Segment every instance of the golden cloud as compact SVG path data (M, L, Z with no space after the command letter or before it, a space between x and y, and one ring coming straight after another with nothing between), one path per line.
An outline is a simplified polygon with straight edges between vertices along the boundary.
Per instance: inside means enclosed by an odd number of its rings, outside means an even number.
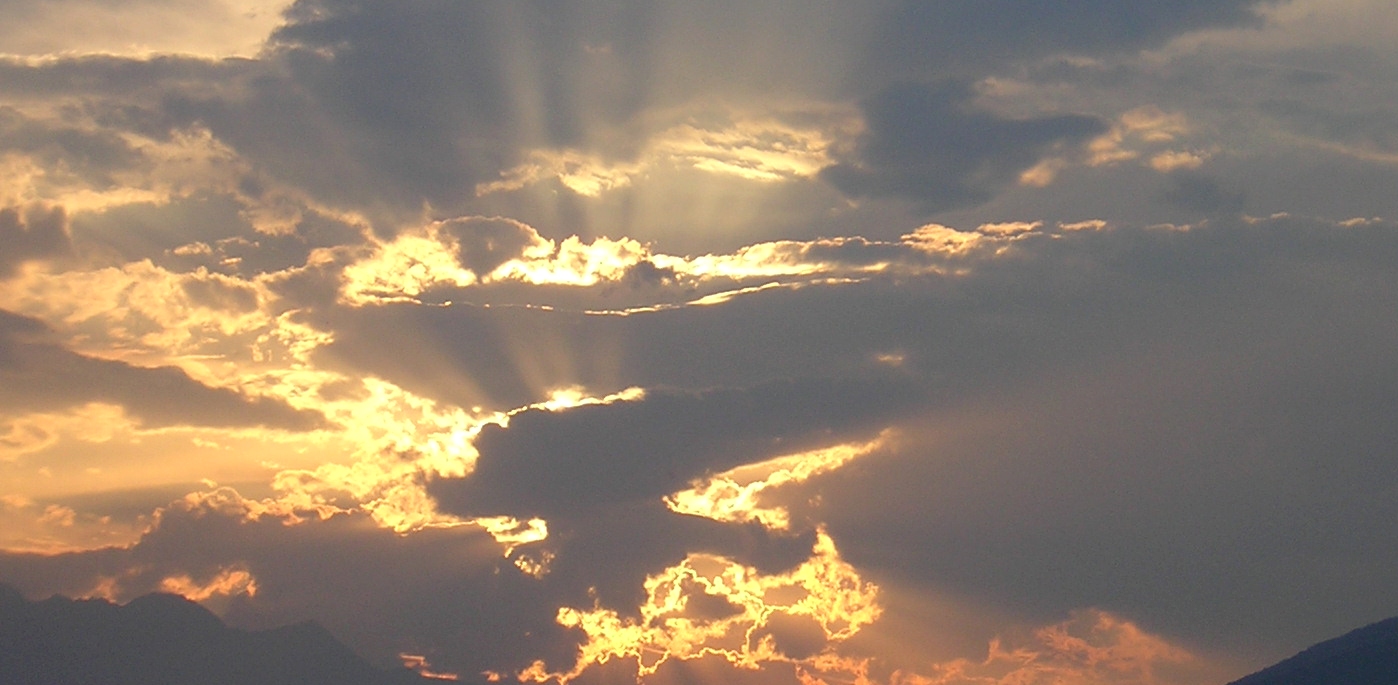
M623 618L614 610L597 607L590 609L560 608L556 619L560 625L582 631L586 637L571 671L552 672L542 661L515 675L522 682L570 682L592 666L618 659L635 661L637 679L654 674L667 661L719 656L738 668L759 668L768 662L813 663L881 616L878 587L860 578L854 568L841 559L833 541L823 530L818 532L811 558L785 574L767 575L722 556L692 553L683 562L645 579L646 600L639 608L640 619ZM792 635L792 623L812 626L818 635Z

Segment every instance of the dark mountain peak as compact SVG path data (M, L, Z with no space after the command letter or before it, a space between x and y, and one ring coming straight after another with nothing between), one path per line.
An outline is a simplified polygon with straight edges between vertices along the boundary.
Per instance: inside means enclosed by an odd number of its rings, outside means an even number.
M1294 656L1256 673L1235 681L1229 685L1372 685L1398 683L1398 616L1357 629L1339 637L1315 645Z
M4 611L19 607L27 604L27 600L19 590L10 585L4 583L0 583L0 611Z
M214 633L226 630L226 627L216 615L196 602L179 595L164 593L152 593L134 599L122 608L123 617L143 629L157 631L163 629L194 632L200 634Z
M0 585L0 683L7 685L38 685L42 683L68 683L74 685L323 685L398 685L423 681L407 670L388 672L375 669L315 622L305 622L265 631L250 632L229 628L212 612L182 596L160 593L143 596L121 606L104 600L75 600L59 596L31 603L12 587Z

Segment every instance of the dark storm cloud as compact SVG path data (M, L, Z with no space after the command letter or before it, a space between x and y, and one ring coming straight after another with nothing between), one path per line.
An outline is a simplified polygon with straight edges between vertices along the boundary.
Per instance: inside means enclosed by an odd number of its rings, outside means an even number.
M852 157L822 170L820 176L851 197L896 197L911 200L927 213L983 202L1034 165L1052 149L1071 149L1108 129L1104 121L1079 114L1025 119L1006 119L975 108L973 90L964 82L948 82L937 86L907 85L894 86L868 99L863 105L866 130L857 141Z
M219 427L259 426L298 431L310 430L326 426L323 417L315 412L295 409L271 398L245 396L234 391L203 385L175 367L144 368L121 362L89 357L70 351L54 341L50 329L38 320L0 310L0 402L0 411L11 413L58 411L97 401L118 404L145 427L192 425Z
M0 208L0 245L4 245L4 251L0 253L0 280L12 275L20 266L29 261L55 258L70 254L72 249L66 214L62 207L37 205L31 205L26 207L10 207Z

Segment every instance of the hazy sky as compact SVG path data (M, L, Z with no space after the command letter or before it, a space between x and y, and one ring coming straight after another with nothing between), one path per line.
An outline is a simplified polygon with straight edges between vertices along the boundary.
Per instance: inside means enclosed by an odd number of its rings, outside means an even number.
M429 670L470 681L754 685L1198 685L1228 681L1315 642L1398 612L1398 120L1398 19L1390 0L872 0L536 0L13 0L0 8L0 578L36 598L56 593L124 600L155 590L181 592L247 629L313 619L379 665L419 656Z

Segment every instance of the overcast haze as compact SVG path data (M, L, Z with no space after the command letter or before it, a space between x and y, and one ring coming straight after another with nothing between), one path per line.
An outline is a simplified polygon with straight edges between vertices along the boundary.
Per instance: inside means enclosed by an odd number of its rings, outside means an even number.
M696 2L392 0L11 0L0 14L0 578L32 598L56 593L124 601L155 590L181 593L247 630L313 619L378 666L405 662L465 681L765 685L1200 685L1226 682L1398 609L1398 15L1386 0Z

